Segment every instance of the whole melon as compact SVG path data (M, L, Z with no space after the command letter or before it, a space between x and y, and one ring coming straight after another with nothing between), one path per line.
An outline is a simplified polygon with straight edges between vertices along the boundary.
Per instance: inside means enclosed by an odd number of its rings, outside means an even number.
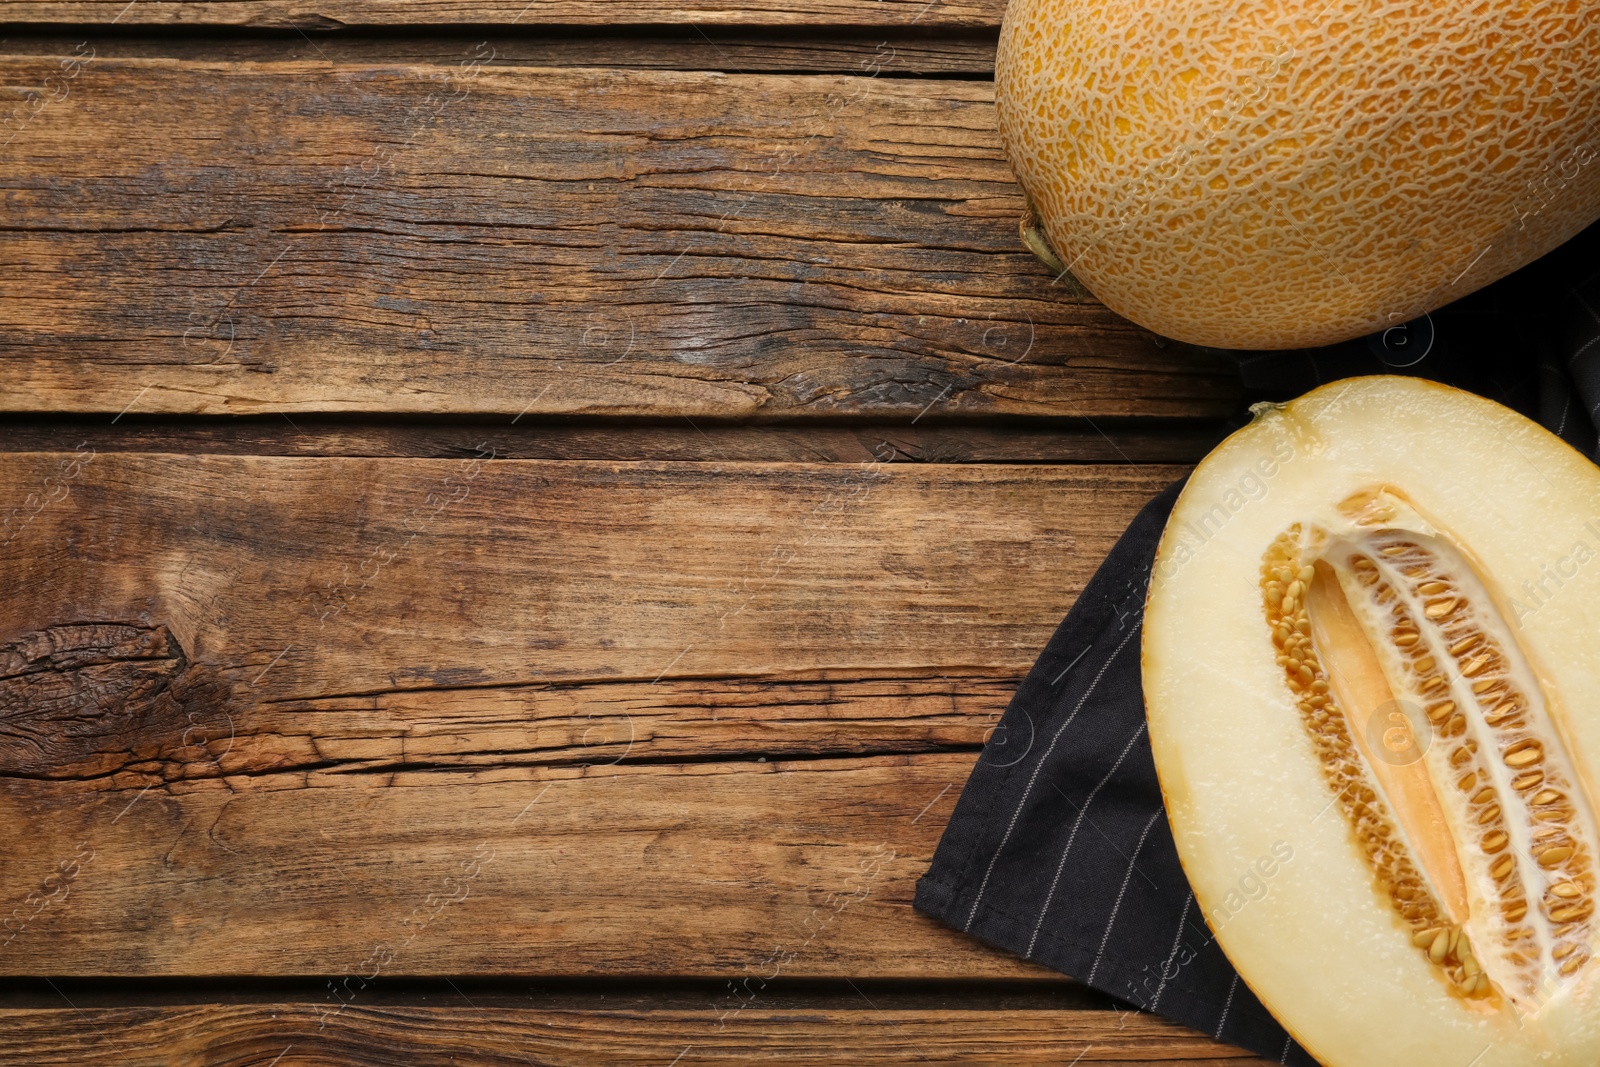
M1329 344L1407 321L1498 279L1569 239L1600 214L1600 2L1587 0L1011 0L1003 25L997 61L997 101L1003 143L1043 235L1063 265L1112 310L1162 335L1206 346L1269 349Z

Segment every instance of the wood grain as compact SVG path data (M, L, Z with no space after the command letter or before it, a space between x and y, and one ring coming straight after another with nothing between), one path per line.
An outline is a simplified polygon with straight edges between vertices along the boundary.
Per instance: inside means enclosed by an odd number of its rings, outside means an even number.
M7 1037L0 1064L143 1067L201 1064L212 1067L388 1067L448 1063L463 1067L636 1065L773 1062L791 1065L946 1063L1004 1065L1066 1064L1138 1067L1203 1063L1216 1067L1256 1067L1267 1062L1146 1014L1105 1011L939 1011L854 1009L798 1012L768 1009L758 999L738 1012L679 1010L556 1011L463 1005L440 1007L347 1008L335 1016L326 1005L290 1003L237 1006L0 1010Z
M242 773L139 790L9 777L0 782L0 811L16 861L2 875L6 911L4 970L14 975L322 975L356 993L386 975L654 975L770 981L775 977L974 978L1041 976L1049 973L912 913L912 895L975 756L938 754L781 760L517 766L462 772L428 767L358 773L330 768Z
M105 623L56 625L0 647L0 775L93 781L119 774L122 786L242 774L394 774L410 771L704 760L977 750L1020 679L953 670L853 671L853 678L822 670L798 678L708 679L442 687L274 700L244 707L202 666L192 664L167 628Z
M819 0L785 4L770 0L739 4L729 0L704 0L693 6L624 3L619 0L492 0L483 4L461 0L323 0L315 5L293 0L8 0L0 5L0 22L51 24L274 27L329 31L349 26L464 24L495 26L582 25L776 25L789 27L878 26L892 27L919 26L998 27L1004 5L1002 0Z
M8 217L0 236L0 267L12 280L0 311L5 410L107 413L417 412L535 418L545 414L923 418L1223 416L1238 397L1235 375L1218 356L1168 345L1060 285L1020 247L1014 223L1022 205L1001 154L987 81L472 66L487 44L451 67L88 58L68 77L42 56L0 60L0 81L40 92L0 163Z
M911 914L912 888L1005 697L1135 509L1181 471L1167 467L854 464L705 464L323 459L87 453L0 455L4 587L16 591L0 608L0 822L19 861L0 871L0 901L12 901L6 973L107 975L346 974L386 945L385 973L1001 977L1045 973Z

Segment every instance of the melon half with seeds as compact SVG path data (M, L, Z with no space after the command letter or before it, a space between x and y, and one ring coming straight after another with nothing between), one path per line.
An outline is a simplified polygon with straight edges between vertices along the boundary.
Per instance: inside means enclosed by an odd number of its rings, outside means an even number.
M1600 469L1534 423L1492 401L1417 379L1374 376L1330 384L1284 406L1266 405L1195 470L1167 524L1152 574L1142 647L1150 737L1177 846L1200 908L1242 978L1292 1034L1327 1067L1595 1067L1600 1061L1596 902L1600 879L1595 790L1600 774Z

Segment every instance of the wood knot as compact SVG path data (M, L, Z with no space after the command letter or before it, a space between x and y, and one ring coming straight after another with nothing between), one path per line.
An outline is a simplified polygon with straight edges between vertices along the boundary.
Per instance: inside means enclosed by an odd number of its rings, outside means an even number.
M232 731L227 712L227 687L192 666L177 640L166 627L112 622L70 622L32 632L0 647L0 776L63 779L104 777L123 770L147 770L161 777L194 775L194 770L173 769L210 760L207 744Z

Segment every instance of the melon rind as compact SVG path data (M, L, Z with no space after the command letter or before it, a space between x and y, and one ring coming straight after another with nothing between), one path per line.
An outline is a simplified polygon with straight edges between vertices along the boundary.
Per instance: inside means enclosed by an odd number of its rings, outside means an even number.
M1265 408L1199 465L1174 508L1154 564L1143 634L1143 673L1150 737L1177 849L1203 915L1246 983L1295 1037L1328 1067L1508 1067L1533 1064L1590 1067L1600 1062L1600 1013L1593 962L1530 1012L1471 1004L1452 996L1408 936L1336 806L1263 627L1260 583L1262 553L1291 524L1329 518L1337 501L1377 484L1398 486L1427 515L1471 550L1480 569L1493 576L1542 687L1559 696L1566 745L1584 782L1600 780L1600 557L1587 561L1557 588L1545 577L1556 560L1571 560L1579 541L1600 553L1600 469L1539 426L1499 405L1464 392L1410 378L1372 377L1331 383L1285 406ZM1244 876L1287 849L1292 856L1247 883L1258 896L1235 908ZM1533 605L1523 582L1554 594Z
M1162 335L1201 345L1264 350L1323 345L1396 326L1484 286L1556 247L1600 216L1600 8L1590 0L1502 0L1477 4L1394 0L1009 0L995 68L998 118L1008 158L1060 260L1110 309Z

